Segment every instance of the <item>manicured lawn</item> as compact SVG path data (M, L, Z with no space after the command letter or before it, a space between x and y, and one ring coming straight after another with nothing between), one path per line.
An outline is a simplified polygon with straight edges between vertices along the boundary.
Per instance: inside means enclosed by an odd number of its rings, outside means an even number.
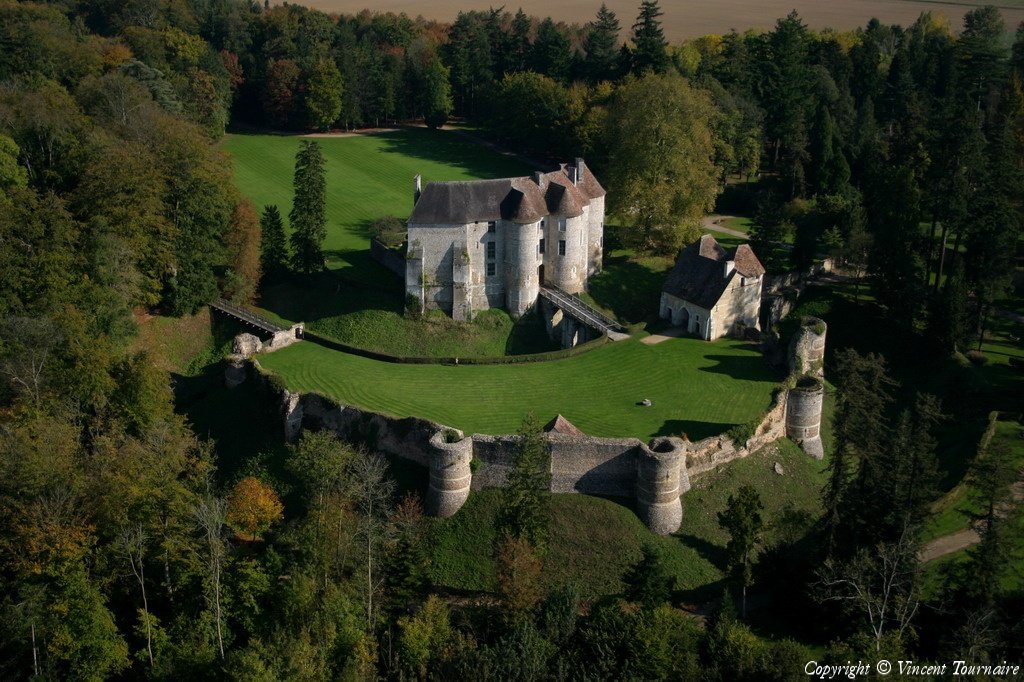
M390 214L405 220L412 208L413 176L421 173L424 183L433 180L464 180L528 174L532 169L509 157L504 156L454 133L421 129L404 129L396 132L346 137L318 138L326 160L327 182L327 238L325 242L329 267L346 270L348 276L371 282L393 277L369 258L368 225L377 218ZM275 203L286 218L291 207L294 158L303 137L232 133L226 137L225 148L233 156L236 186L260 208Z
M765 518L791 520L790 526L780 522L769 524L765 539L768 543L793 531L792 519L802 519L808 524L820 515L819 491L823 480L824 464L808 457L789 441L782 440L745 459L735 461L695 480L693 488L683 496L684 513L682 527L676 535L663 538L650 533L634 513L631 500L615 500L575 494L561 494L551 496L552 522L543 577L547 589L570 581L578 584L585 596L591 597L622 592L621 577L640 557L643 544L652 542L662 554L684 602L720 596L727 538L717 525L717 512L725 509L728 497L743 485L751 485L761 492ZM465 506L453 518L432 520L431 539L432 556L431 576L435 584L450 588L488 591L494 589L494 566L491 556L494 533L494 521L500 502L500 491L486 490L472 493ZM782 464L786 473L781 477L773 471L774 462Z
M728 228L745 233L749 232L751 225L751 218L747 217L734 216L724 221L723 225Z
M319 392L350 404L397 416L421 416L470 432L498 434L516 431L526 413L532 410L544 422L559 412L590 435L649 437L685 433L695 440L720 433L732 426L750 421L767 408L776 378L766 366L759 352L749 344L731 340L708 343L694 339L673 339L651 347L631 338L570 359L517 365L455 366L390 364L348 355L306 341L259 358L262 366L280 375L292 390ZM637 405L644 397L653 400L651 408Z

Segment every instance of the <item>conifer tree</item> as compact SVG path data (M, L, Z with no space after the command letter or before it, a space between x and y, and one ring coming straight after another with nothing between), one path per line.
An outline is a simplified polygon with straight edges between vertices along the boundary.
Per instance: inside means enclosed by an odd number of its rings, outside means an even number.
M594 84L604 80L612 80L617 76L618 58L618 51L616 47L617 38L621 27L615 13L602 3L595 20L589 24L588 31L584 44L585 56L585 68L587 79Z
M503 502L498 522L498 536L523 539L535 548L543 549L546 542L550 516L548 492L551 478L548 445L540 425L532 413L525 417L519 430L514 462L508 476L507 484L503 491Z
M628 600L642 604L646 607L653 608L670 600L673 583L673 578L669 575L663 558L654 545L648 543L643 546L641 559L627 571L623 578L623 582L626 587L625 593Z
M746 617L746 591L753 581L754 552L760 540L764 525L761 513L763 506L756 490L752 486L744 485L733 495L729 497L726 510L718 513L718 524L731 536L726 548L728 569L741 588L741 615Z
M289 259L288 246L280 211L276 205L268 205L264 207L260 222L262 236L261 247L261 263L263 272L269 275L277 275L283 272L288 266Z
M319 143L314 140L303 140L297 154L293 184L294 188L294 202L289 218L292 230L291 239L293 268L306 274L321 270L324 266L324 258L322 246L326 233L325 195L326 191L325 162Z
M642 0L639 14L633 27L633 39L634 47L632 55L632 72L639 75L651 70L657 73L662 73L666 71L669 65L669 59L667 51L667 42L664 35L659 18L663 15L657 0Z

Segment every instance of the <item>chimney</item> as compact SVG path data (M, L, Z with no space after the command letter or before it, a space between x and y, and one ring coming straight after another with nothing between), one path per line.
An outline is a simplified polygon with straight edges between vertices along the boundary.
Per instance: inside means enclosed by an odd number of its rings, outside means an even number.
M735 269L735 260L725 260L724 263L724 270L723 277L728 277L731 272Z
M585 163L583 158L577 157L575 160L576 173L578 181L582 181L584 177L586 168Z
M543 179L542 175L544 175L539 171L535 171L533 174L533 180L539 187L543 187Z
M577 168L574 166L568 166L567 169L570 182L575 186L578 182Z
M414 205L417 203L422 193L422 187L421 174L414 175Z

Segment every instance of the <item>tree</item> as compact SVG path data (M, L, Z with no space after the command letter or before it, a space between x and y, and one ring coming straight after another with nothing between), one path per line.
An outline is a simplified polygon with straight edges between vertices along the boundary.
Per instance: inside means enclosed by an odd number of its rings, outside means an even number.
M968 292L962 262L958 260L954 265L953 270L942 289L940 295L934 304L930 324L931 333L941 350L946 353L952 353L964 349L969 337L968 310Z
M506 614L513 620L519 619L531 614L542 598L541 575L542 563L535 548L527 539L505 536L498 540L494 552L495 568L499 595L502 601Z
M667 42L664 35L659 18L663 15L657 0L642 0L638 16L632 28L634 48L631 57L631 69L634 74L641 75L650 71L660 74L666 71L670 63L667 52Z
M620 24L614 12L602 3L595 20L588 25L587 35L584 44L585 58L584 67L588 81L592 84L607 80L614 80L618 74L618 52L617 43Z
M450 614L447 604L436 595L431 595L415 616L403 616L398 619L397 657L400 668L411 679L427 679L431 670L431 661L444 657L454 633L450 623Z
M682 78L672 75L648 75L620 87L610 108L606 130L609 157L608 180L617 191L609 196L609 211L632 221L632 229L624 231L631 246L667 254L674 253L683 243L697 239L701 217L713 207L721 170L714 165L714 140L711 125L715 113L708 96L690 87Z
M823 493L829 553L837 548L840 533L845 533L843 547L852 551L869 537L874 537L871 529L880 522L878 515L889 511L864 502L872 498L870 491L884 488L887 472L882 464L889 445L887 411L893 400L892 393L897 384L889 377L884 358L874 354L863 356L848 348L837 352L836 373L837 394L833 429L833 455L829 465L829 478Z
M217 641L221 659L225 656L224 647L222 601L222 579L224 563L227 557L227 546L223 530L227 520L228 502L221 498L207 496L198 502L194 509L194 514L199 527L203 534L206 546L206 561L208 598L213 604Z
M547 539L550 516L548 491L551 479L549 447L542 430L534 415L530 413L524 418L518 434L514 458L506 485L502 490L502 504L496 524L498 538L516 538L524 540L533 547L543 549Z
M719 526L729 534L730 538L726 548L728 570L740 585L742 590L741 605L741 616L746 618L746 598L747 588L753 583L753 553L760 542L764 524L761 515L763 508L758 492L752 486L744 485L729 497L726 510L718 513Z
M430 559L427 546L427 529L419 496L415 494L410 494L402 499L392 516L391 521L394 526L395 536L386 569L385 586L392 606L391 611L401 613L412 613L421 602L429 587L430 581L428 574Z
M325 194L326 190L325 163L319 142L304 139L296 156L293 186L294 194L293 207L289 215L292 232L291 236L292 258L293 268L307 274L324 268L324 258L322 247L326 234Z
M328 130L338 118L341 112L343 85L341 73L333 60L329 59L320 59L311 67L306 75L305 88L305 101L307 124L312 130Z
M822 601L843 601L851 603L860 611L869 628L874 641L876 652L881 651L883 643L891 632L899 639L903 638L918 610L920 603L919 566L917 556L918 546L913 542L909 529L905 528L897 541L859 550L854 557L846 561L827 560L819 572L819 586Z
M378 454L363 453L354 460L352 467L352 495L360 515L360 533L365 540L366 584L365 602L366 620L372 629L377 617L374 608L374 596L381 586L375 562L378 550L384 543L390 530L388 520L396 483L388 477L386 461Z
M251 475L239 480L228 496L227 501L226 523L244 539L256 540L282 517L283 505L272 487Z
M226 244L228 252L228 267L226 293L229 299L236 302L245 303L251 302L259 285L262 273L261 264L261 228L260 219L253 204L246 198L237 203L232 213L231 220L226 237Z
M845 188L850 180L850 169L842 150L841 141L833 124L832 117L827 107L821 106L811 134L810 153L811 164L809 176L812 184L818 194L836 194Z
M287 126L293 119L297 104L296 101L301 72L295 61L288 59L282 59L273 62L267 70L263 99L265 112L271 123L282 128Z
M560 31L551 18L547 18L538 25L536 37L531 47L529 63L531 70L549 77L561 83L568 81L571 52L569 42L565 35Z
M664 559L656 547L650 543L646 543L641 549L641 559L629 569L623 577L626 598L631 601L640 603L650 609L669 601L674 582L673 578L668 572Z
M436 55L427 64L424 70L424 95L423 110L425 123L432 128L440 128L447 120L453 108L453 102L450 81L450 71Z
M569 115L569 97L567 89L550 77L531 72L507 74L493 90L492 109L489 119L490 126L502 138L521 146L532 153L546 154L561 148L567 135Z
M0 198L9 187L24 187L27 183L27 174L25 168L19 165L18 160L20 150L14 140L4 134L0 134Z
M279 275L287 269L290 258L288 251L288 246L283 223L278 207L274 205L266 205L260 218L261 238L261 266L263 273L273 276Z

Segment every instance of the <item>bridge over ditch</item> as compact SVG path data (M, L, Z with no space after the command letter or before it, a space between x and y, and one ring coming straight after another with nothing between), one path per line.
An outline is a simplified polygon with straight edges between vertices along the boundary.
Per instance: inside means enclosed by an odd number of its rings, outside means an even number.
M545 322L549 333L555 338L561 337L562 347L569 348L588 340L596 335L607 334L611 340L620 340L628 337L628 332L624 326L587 303L578 296L549 285L540 288L539 297Z
M282 326L265 317L222 299L218 299L208 304L211 310L231 319L241 323L256 331L257 335L265 339L262 348L267 351L288 345L304 338L304 325L300 323L287 327Z

